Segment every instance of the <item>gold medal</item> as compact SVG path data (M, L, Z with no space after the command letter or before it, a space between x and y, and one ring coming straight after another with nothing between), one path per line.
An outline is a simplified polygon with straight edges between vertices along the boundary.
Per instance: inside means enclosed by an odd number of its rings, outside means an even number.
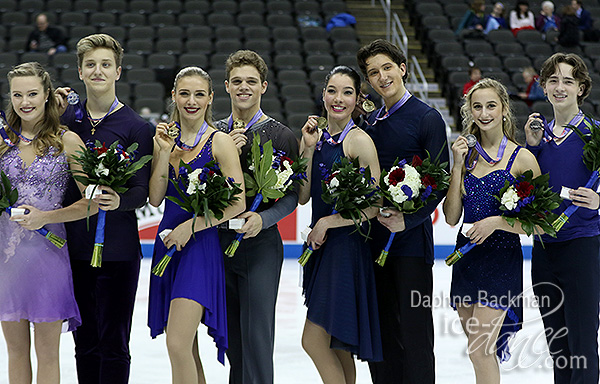
M180 131L176 124L172 123L168 126L167 130L167 134L170 138L175 139L179 136L179 133Z
M232 127L234 129L241 129L245 128L245 123L243 120L239 119L235 119L233 122Z
M373 101L366 99L368 100L364 100L362 104L362 108L365 112L369 113L374 111L376 108L375 103L374 105Z
M317 120L317 127L322 130L323 130L327 127L328 121L327 123L327 118L323 117L318 117Z

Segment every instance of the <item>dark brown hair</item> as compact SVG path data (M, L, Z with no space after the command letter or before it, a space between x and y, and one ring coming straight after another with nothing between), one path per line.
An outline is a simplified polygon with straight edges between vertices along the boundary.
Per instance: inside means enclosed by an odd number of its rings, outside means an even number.
M582 104L584 100L590 93L592 85L592 81L585 63L578 55L571 53L555 53L542 64L539 81L541 86L544 88L546 83L552 75L554 75L558 70L558 64L563 63L573 66L572 75L575 80L579 82L579 84L585 86L582 95L577 97L578 105Z
M406 67L407 60L404 54L397 46L386 40L380 39L376 39L367 45L360 48L357 54L357 61L360 69L364 76L368 78L367 73L367 66L366 61L370 58L379 54L383 54L387 56L395 63L399 66L403 63ZM408 76L408 67L403 77L403 82L406 83Z

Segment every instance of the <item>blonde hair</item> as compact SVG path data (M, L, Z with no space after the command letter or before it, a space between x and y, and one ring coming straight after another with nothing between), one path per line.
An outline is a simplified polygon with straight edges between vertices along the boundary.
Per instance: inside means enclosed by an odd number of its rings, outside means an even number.
M180 70L177 74L175 78L172 90L172 94L176 92L177 86L180 80L185 77L198 76L207 81L209 90L209 94L212 94L213 92L212 80L207 72L201 68L192 66L190 67L186 67ZM214 128L212 114L212 105L208 105L206 109L204 119L206 123L210 126ZM170 107L172 108L171 115L171 121L175 121L180 122L180 116L179 111L176 106L174 101L172 101Z
M90 52L98 48L105 48L113 51L117 67L121 67L123 56L123 49L120 43L115 39L113 37L106 34L93 34L79 40L77 44L77 50L78 66L81 67L85 55Z
M32 143L36 155L43 156L51 146L57 149L56 155L62 153L64 149L62 141L62 132L67 129L65 126L60 125L60 116L57 102L54 96L54 91L49 73L37 62L26 62L15 67L6 75L10 86L12 87L12 80L17 77L37 77L40 81L47 101L45 104L45 110L43 118L35 125L41 127L38 134ZM16 129L21 126L21 119L15 111L10 96L7 103L7 123L12 127ZM7 133L11 141L15 143L19 140L18 136L8 128ZM0 142L0 156L7 152L9 147L6 143Z

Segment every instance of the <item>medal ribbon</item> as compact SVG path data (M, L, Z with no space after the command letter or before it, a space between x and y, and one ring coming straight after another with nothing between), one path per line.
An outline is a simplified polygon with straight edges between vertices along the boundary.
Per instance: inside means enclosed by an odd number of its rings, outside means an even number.
M374 121L373 125L377 123L377 121L385 120L387 118L400 108L400 107L404 105L408 99L412 96L410 92L407 89L401 99L397 102L386 112L384 114L385 108L385 105L380 108L376 113L375 123ZM384 112L383 116L381 116L382 114Z
M208 125L206 121L205 120L197 133L193 146L190 146L186 144L181 141L181 137L182 131L180 126L178 122L174 122L175 124L179 129L179 134L177 138L175 140L176 145L181 149L185 151L191 151L199 142L203 134L207 131L208 127Z
M326 141L329 145L334 146L340 144L344 139L348 133L354 126L354 122L351 118L342 131L337 141L333 139L327 129L323 129L323 134L324 140L320 140L316 145L316 149L319 150L321 149L324 141Z
M564 128L562 133L558 136L554 134L553 130L555 122L553 119L549 124L544 117L540 115L539 117L542 121L544 132L544 141L548 142L552 140L556 140L557 141L565 137L572 130L567 126L569 125L573 126L577 126L581 121L584 117L583 111L579 110L578 112Z
M37 135L32 139L27 138L18 132L9 125L4 111L0 111L0 114L2 118L2 125L0 128L0 135L5 143L11 147L15 145L10 139L7 134L5 129L6 125L12 132L18 136L20 140L27 144L31 143L37 136Z
M496 159L492 159L487 153L481 146L479 142L477 142L474 148L478 153L482 157L490 164L493 165L499 162L502 158L506 148L508 141L507 137L503 135L498 151ZM476 166L477 160L475 159L472 165L466 165L466 170L472 170ZM472 152L472 147L467 154L467 159L469 159Z
M248 129L254 125L264 114L262 110L260 108L245 127L247 129ZM232 114L231 114L228 119L228 127L229 131L231 131L233 126L233 119Z
M99 124L111 113L115 110L119 103L119 101L117 97L115 97L115 99L111 106L109 110L102 118L96 119L92 118L89 114L89 111L88 114L88 118L92 124L93 126L97 126ZM77 107L76 109L76 120L77 118Z

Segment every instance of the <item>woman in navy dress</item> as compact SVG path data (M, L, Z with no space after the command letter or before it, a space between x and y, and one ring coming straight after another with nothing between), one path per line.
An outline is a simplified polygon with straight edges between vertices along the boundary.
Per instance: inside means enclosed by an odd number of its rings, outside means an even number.
M224 355L227 348L227 331L224 268L222 255L216 225L233 217L244 211L246 201L241 195L239 200L225 210L222 220L212 219L212 227L207 226L203 217L198 217L193 228L192 215L169 200L165 204L164 216L159 225L158 233L166 229L173 230L162 241L158 235L155 241L153 265L157 264L170 247L175 246L177 250L162 277L151 275L149 302L149 325L153 339L165 330L167 335L167 347L171 363L173 383L205 383L198 350L197 331L200 322L205 324L218 349L218 360L224 364ZM212 125L210 106L213 98L212 83L207 73L199 67L186 67L176 75L172 96L175 106L171 118L181 126L179 138L175 140L168 135L169 124L164 123L158 124L156 131L149 197L150 205L159 206L166 196L178 196L170 180L176 180L182 185L179 179L179 165L182 160L196 170L212 159L217 161L224 176L231 177L243 186L243 177L235 144L229 136L216 130Z
M308 310L301 344L313 361L324 383L354 383L356 376L353 355L364 361L381 361L382 354L372 256L367 241L355 230L352 220L343 219L339 214L332 214L332 207L321 200L321 165L328 169L343 157L358 158L362 167L369 166L373 177L378 180L380 172L375 146L369 136L354 124L351 118L360 88L360 77L352 68L341 66L335 68L326 76L323 97L331 140L326 140L322 131L318 129L316 116L310 116L302 129L301 152L303 157L309 159L307 173L309 181L300 188L299 203L306 204L312 196L312 229L306 242L315 250L304 268L303 289ZM377 209L373 208L365 212L370 219L376 216Z
M523 268L521 247L518 233L524 233L517 223L513 228L501 217L500 204L494 197L504 185L506 180L511 181L527 170L532 170L534 178L540 174L539 167L533 155L514 141L515 126L507 92L503 85L493 79L483 79L470 90L461 109L465 134L474 134L488 158L480 155L474 150L467 160L468 149L466 136L460 136L452 146L454 161L451 173L451 182L443 208L447 223L455 226L459 221L464 210L464 223L473 223L470 229L464 224L457 238L457 249L469 241L478 244L453 266L451 289L452 304L458 313L468 341L468 354L473 364L477 383L500 383L500 376L497 355L501 362L509 359L507 340L520 329L523 318L520 298L523 288Z
M538 240L534 242L532 254L532 280L534 292L538 300L550 353L554 363L554 383L599 383L598 337L600 289L600 218L598 211L600 204L597 181L590 189L585 187L592 173L582 161L583 141L565 125L577 126L583 132L589 132L586 126L591 120L583 114L579 107L590 93L592 84L586 65L580 57L574 54L557 53L546 60L541 68L540 83L553 107L554 119L548 125L548 131L531 131L530 123L541 116L536 112L531 115L525 127L528 147L536 157L543 172L548 172L550 186L558 194L563 186L570 188L569 196L554 213L561 214L571 202L578 207L554 238L543 236L544 247Z

